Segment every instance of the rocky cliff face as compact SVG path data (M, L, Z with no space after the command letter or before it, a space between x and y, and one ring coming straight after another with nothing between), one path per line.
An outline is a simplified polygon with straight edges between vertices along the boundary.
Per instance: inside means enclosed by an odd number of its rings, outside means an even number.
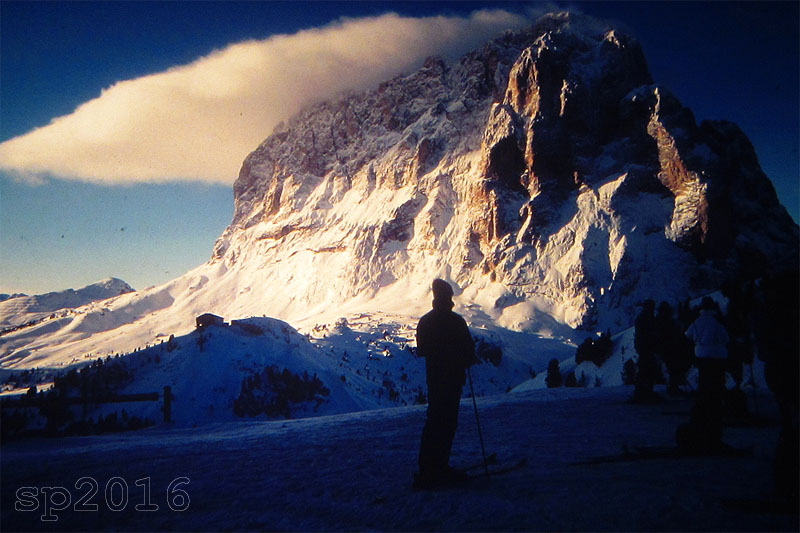
M522 329L535 312L542 311L575 328L627 323L636 303L645 298L676 300L716 287L730 277L762 274L770 269L797 268L798 229L780 204L745 135L733 124L708 120L698 126L690 110L651 79L641 48L633 39L613 30L597 31L578 16L560 14L546 16L529 30L506 35L451 65L431 57L418 72L383 83L378 89L317 105L280 127L245 160L235 187L235 220L216 244L213 259L229 275L246 270L262 278L277 317L340 305L354 298L371 298L386 290L419 287L421 295L435 275L456 283L463 299L508 326Z

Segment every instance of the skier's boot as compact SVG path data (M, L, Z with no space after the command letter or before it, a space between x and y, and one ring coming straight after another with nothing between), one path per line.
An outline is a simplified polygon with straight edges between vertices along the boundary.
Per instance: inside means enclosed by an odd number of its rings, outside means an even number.
M457 485L462 484L468 481L469 477L467 473L461 470L454 468L448 465L441 476L447 485Z
M463 471L447 466L441 470L431 471L422 471L415 473L412 487L417 490L430 490L443 487L456 486L465 483L470 477Z

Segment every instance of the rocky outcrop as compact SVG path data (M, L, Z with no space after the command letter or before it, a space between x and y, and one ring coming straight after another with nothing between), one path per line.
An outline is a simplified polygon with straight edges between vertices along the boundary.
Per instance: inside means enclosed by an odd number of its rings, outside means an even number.
M633 38L564 12L546 16L529 30L508 34L452 64L430 57L419 71L387 81L374 90L313 106L280 127L245 160L235 187L235 219L215 247L214 258L231 274L254 268L283 288L275 296L283 308L310 302L331 306L399 284L426 286L433 276L449 277L464 295L498 320L527 303L574 327L627 324L637 302L647 297L674 301L712 288L733 277L762 274L772 268L797 268L798 229L779 202L745 135L731 123L707 121L697 125L691 112L664 88L654 84L641 49ZM487 307L486 293L496 295Z

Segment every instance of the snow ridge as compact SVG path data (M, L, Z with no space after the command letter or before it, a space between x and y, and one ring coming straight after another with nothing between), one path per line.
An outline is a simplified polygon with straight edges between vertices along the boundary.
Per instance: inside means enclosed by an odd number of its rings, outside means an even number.
M54 312L79 307L134 291L135 290L122 280L114 278L107 278L77 290L73 289L31 296L20 294L11 295L7 298L0 300L0 329L16 326Z

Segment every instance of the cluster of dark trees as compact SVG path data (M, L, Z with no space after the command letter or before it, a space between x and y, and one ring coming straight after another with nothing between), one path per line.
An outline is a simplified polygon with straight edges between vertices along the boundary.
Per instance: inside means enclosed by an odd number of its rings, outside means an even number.
M292 409L307 402L313 402L315 411L325 401L331 392L315 374L311 378L306 370L301 377L285 368L281 370L278 366L272 365L260 372L244 378L242 384L240 395L234 400L233 410L235 415L241 417L247 416L252 417L264 414L271 418L292 418Z
M610 331L607 331L598 337L588 337L578 346L575 356L575 360L576 364L580 364L585 361L591 361L598 367L605 363L607 359L611 356L613 348ZM563 386L570 387L585 387L589 385L584 374L579 380L573 370L563 377L560 371L559 361L554 358L549 361L545 381L548 388L555 388Z
M0 442L6 442L24 435L31 422L34 415L30 413L28 409L20 408L12 410L8 409L3 411L2 418L2 424L0 424Z
M0 336L33 326L42 322L46 319L44 317L39 319L35 319L19 325L6 328L0 330Z
M394 383L388 377L383 379L382 384L383 389L387 391L389 399L393 402L397 402L400 398L400 394L397 390Z
M105 359L99 359L80 369L73 368L64 375L55 377L53 386L48 393L59 397L78 396L88 403L99 403L114 396L124 386L131 382L133 374L119 358L113 359L109 356Z
M247 334L253 336L260 336L264 335L264 330L258 325L239 320L231 320L231 326L237 328L238 328Z
M573 370L567 373L566 377L561 375L559 361L554 358L549 361L545 382L548 388L567 387L586 387L590 385L587 376L583 373L579 379ZM595 386L599 386L600 382L598 376Z
M179 344L175 340L174 334L171 334L166 342L166 343L162 340L161 344L160 344L162 352L165 351L169 353L179 348Z
M82 436L89 435L97 435L107 433L135 430L153 426L154 422L149 419L139 417L135 415L129 416L124 409L121 413L113 412L105 416L82 418L70 421L60 432L46 434L46 436L78 435Z
M475 349L475 354L479 361L491 363L495 367L499 367L502 361L503 353L501 346L489 339L479 335L474 335Z
M34 368L32 369L27 369L20 372L11 372L6 379L5 384L9 385L15 389L23 387L29 387L35 384L41 383L48 380L48 374L40 369Z
M50 414L57 413L62 421L62 426L58 428L49 425L43 428L33 429L36 417L29 409L21 408L3 414L3 423L1 427L1 441L5 442L24 437L52 437L98 435L108 433L135 430L153 426L154 422L149 419L136 416L130 416L123 410L121 414L113 412L104 417L93 418L73 417L70 412L66 412L63 407L52 404L46 408Z
M585 361L591 361L598 367L602 365L611 355L613 347L610 331L601 334L599 338L589 337L577 347L575 359L577 365Z
M87 410L113 399L120 389L131 382L133 374L121 360L108 357L104 359L99 359L80 369L74 368L62 375L55 377L53 385L47 391L38 391L33 385L23 397L17 400L22 405L14 409L5 409L3 414L2 439L6 440L28 435L45 436L84 435L136 429L152 425L152 421L128 415L124 411L120 414L114 413L96 419L85 416Z

